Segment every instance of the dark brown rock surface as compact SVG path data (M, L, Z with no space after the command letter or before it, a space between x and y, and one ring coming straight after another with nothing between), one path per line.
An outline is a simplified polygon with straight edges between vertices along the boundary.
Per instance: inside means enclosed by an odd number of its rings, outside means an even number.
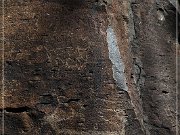
M175 7L167 0L133 0L132 2L123 0L26 0L7 0L5 3L5 24L4 33L5 37L4 52L4 75L5 121L5 135L12 135L104 135L175 135L176 133L176 84L176 47L175 42L176 36Z

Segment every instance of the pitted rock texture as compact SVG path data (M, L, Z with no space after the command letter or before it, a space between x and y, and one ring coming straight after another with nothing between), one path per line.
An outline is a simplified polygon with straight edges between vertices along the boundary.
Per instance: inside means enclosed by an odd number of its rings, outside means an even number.
M5 108L5 135L103 135L175 135L175 95L175 51L175 31L174 12L177 10L171 5L169 1L161 1L149 0L146 1L136 0L131 1L119 0L19 0L7 0L5 3L5 26L4 30L5 40L4 64ZM116 62L121 62L119 69L113 70L114 63L110 57L110 53L111 49L108 48L108 35L107 30L111 27L115 36L113 36L112 42L116 42L116 50L120 57ZM119 70L123 76L123 86L119 85L113 74L119 74ZM1 103L1 113L3 108Z

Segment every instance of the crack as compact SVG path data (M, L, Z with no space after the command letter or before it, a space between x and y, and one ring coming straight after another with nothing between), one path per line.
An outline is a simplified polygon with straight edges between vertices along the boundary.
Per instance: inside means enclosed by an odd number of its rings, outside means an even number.
M138 100L140 103L136 109L136 103L137 102L133 103L135 107L134 112L135 110L135 115L139 117L137 118L137 119L142 127L142 131L145 132L143 133L149 135L150 133L149 131L144 124L144 112L143 108L142 104L141 95L142 94L140 88L141 90L141 85L144 85L145 79L145 73L143 69L143 62L142 64L141 59L138 58L140 49L139 42L139 38L138 40L139 34L138 29L139 31L139 25L141 20L138 17L136 12L136 8L138 8L140 6L141 2L134 0L129 0L130 4L129 9L129 17L130 15L129 24L129 33L130 45L133 57L134 57L132 61L133 63L133 73L132 73L134 80L137 91L139 95L139 100ZM136 111L138 110L139 112L139 108L142 108L142 109L139 116L137 115ZM140 72L135 72L138 71ZM132 98L133 100L133 97Z
M81 100L79 99L70 99L62 103L66 103L75 102L79 102Z
M162 93L166 94L170 93L168 91L164 91L163 89Z
M134 71L135 79L134 77L136 85L139 87L143 86L144 85L145 77L146 77L145 73L143 69L143 65L141 61L138 57L134 57L136 58L133 58Z
M137 80L137 84L139 84L141 78L142 72L142 68L136 63L135 62L135 66L137 66L139 70L139 73L137 73L138 77L136 78Z
M15 108L9 107L2 109L4 108L0 108L0 112L3 112L4 109L5 112L12 113L19 113L28 112L32 110L31 108L24 106L26 107L19 107Z

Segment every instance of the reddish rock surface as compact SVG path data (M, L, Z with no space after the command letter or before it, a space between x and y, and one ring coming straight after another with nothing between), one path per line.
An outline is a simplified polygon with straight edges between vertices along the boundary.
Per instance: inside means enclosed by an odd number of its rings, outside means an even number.
M176 111L176 49L175 41L176 37L176 27L175 16L176 8L167 0L133 0L132 2L120 0L15 0L9 0L5 2L5 27L4 31L5 39L4 66L5 106L5 135L12 135L89 135L176 135L177 122Z

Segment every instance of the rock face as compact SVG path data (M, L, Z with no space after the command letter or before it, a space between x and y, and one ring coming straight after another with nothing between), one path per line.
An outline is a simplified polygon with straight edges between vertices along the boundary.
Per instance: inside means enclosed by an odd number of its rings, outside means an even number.
M143 69L145 73L145 80L143 86L140 82L140 90L141 90L144 115L144 123L148 131L152 134L175 134L176 122L175 123L176 115L176 88L175 90L176 80L175 78L176 74L175 68L176 52L175 54L176 46L175 42L176 36L175 34L176 28L175 29L176 24L175 19L176 17L175 12L175 8L166 1L158 1L158 3L154 1L148 1L147 3L141 4L134 4L133 9L136 20L135 22L136 38L134 43L135 51L135 56L140 58L143 65Z
M1 119L4 119L4 126L1 122L1 132L5 132L6 135L100 135L176 135L179 121L177 112L177 108L176 71L176 8L167 0L80 0L5 0L4 29L4 53L1 51L2 75L1 82L4 100L1 104Z

